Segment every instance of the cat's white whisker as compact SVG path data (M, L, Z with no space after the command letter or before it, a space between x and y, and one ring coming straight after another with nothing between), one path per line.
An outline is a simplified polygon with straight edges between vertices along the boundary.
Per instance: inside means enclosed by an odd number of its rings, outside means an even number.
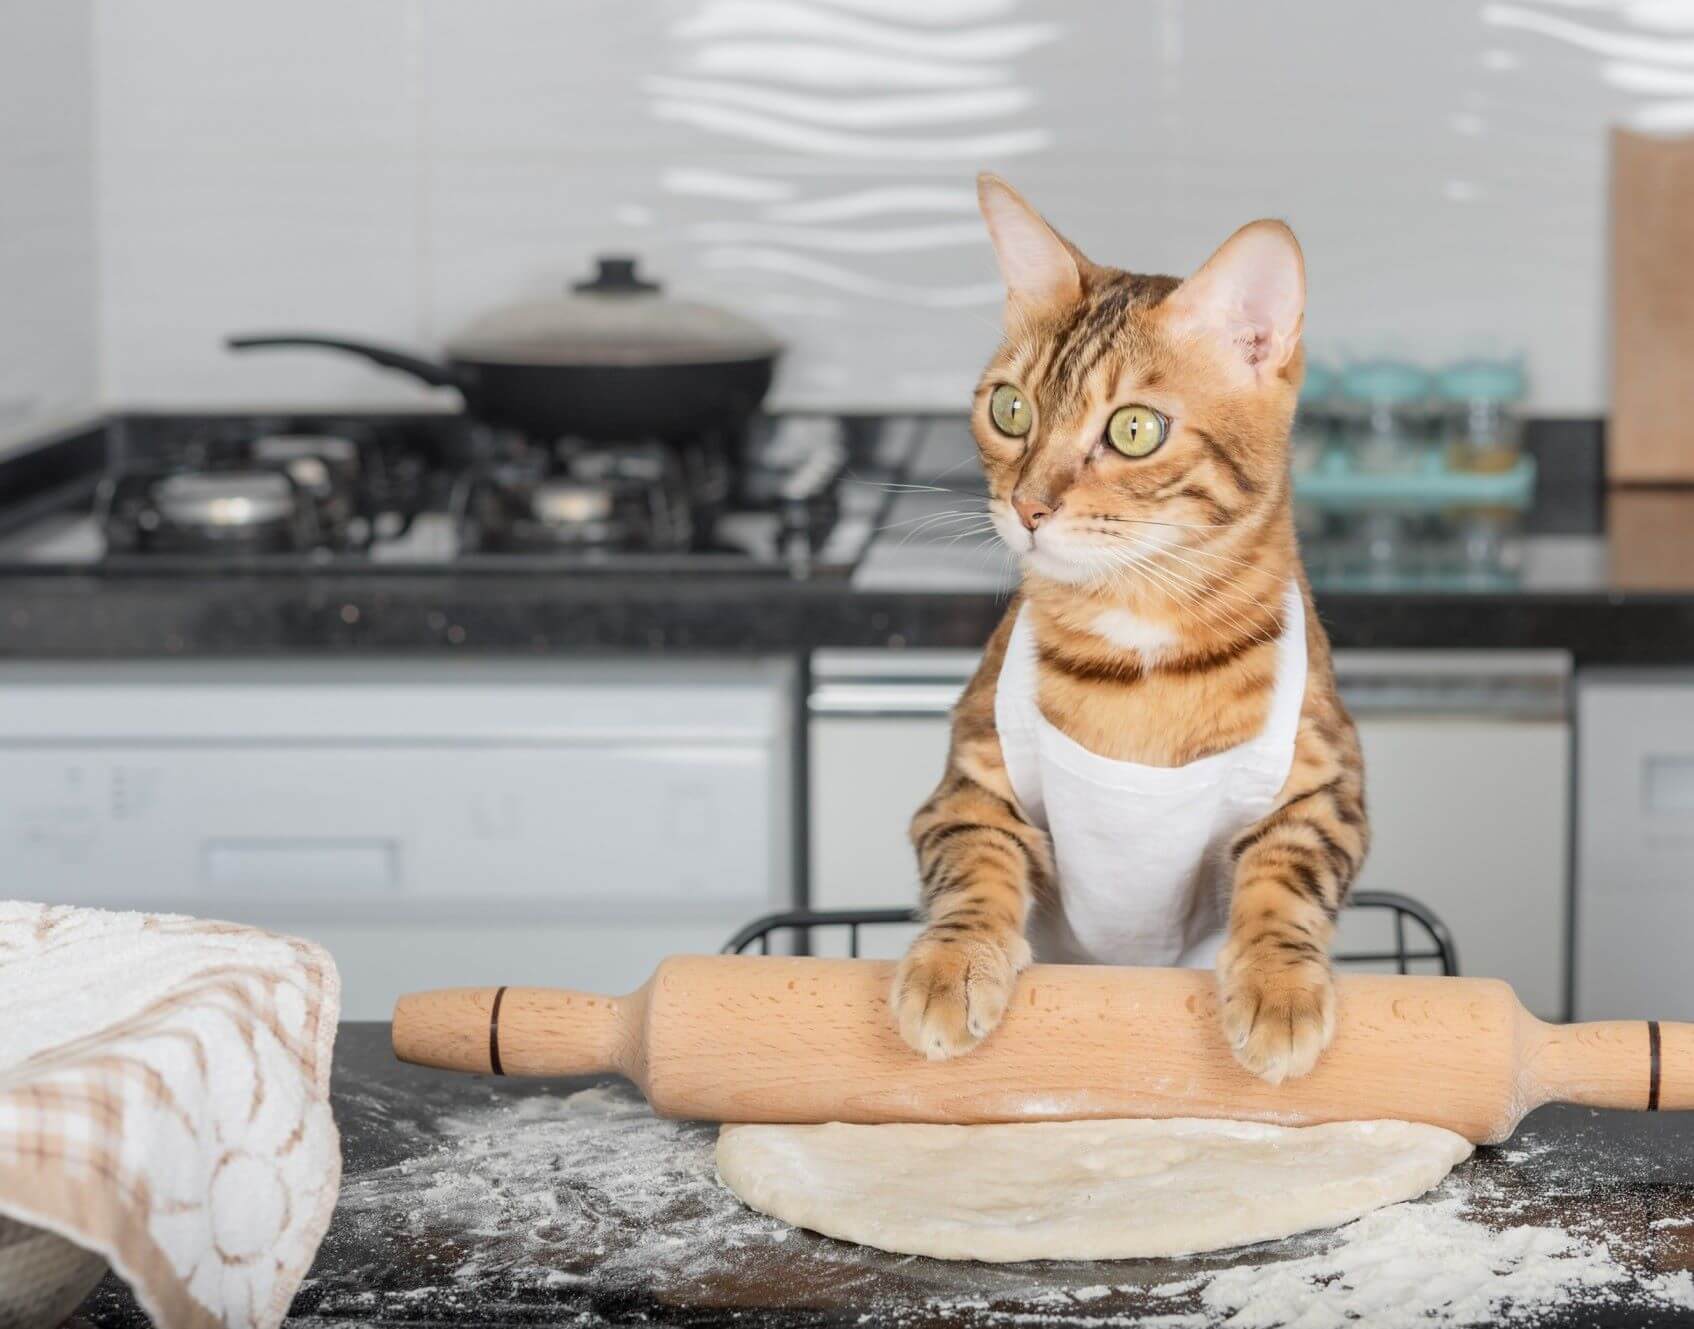
M1233 555L1221 553L1198 545L1179 544L1170 546L1184 553L1251 568L1262 566L1256 561Z
M966 454L957 461L932 477L937 480L947 478L964 466L979 459L975 454Z
M1256 626L1222 601L1215 587L1209 588L1186 577L1174 569L1157 567L1153 560L1160 554L1170 552L1166 548L1148 545L1152 557L1135 559L1129 564L1152 583L1161 587L1178 606L1198 613L1215 627L1227 626L1238 632L1253 635Z
M1201 599L1238 604L1256 611L1268 608L1263 598L1251 591L1231 572L1207 566L1194 560L1197 555L1255 570L1260 565L1250 560L1185 545L1153 545L1137 536L1101 531L1116 539L1129 542L1144 563L1152 563L1161 558L1172 560L1190 570L1187 576L1168 566L1160 570L1191 589L1190 602L1197 607ZM1254 623L1238 612L1230 609L1230 622L1251 640L1269 639L1270 634L1263 623Z
M1218 613L1223 614L1230 625L1250 639L1257 640L1263 633L1263 628L1231 605L1236 604L1258 608L1263 607L1256 598L1233 589L1228 585L1197 581L1174 568L1161 569L1163 574L1176 580L1190 588L1191 603L1198 609L1209 606Z
M936 542L945 545L954 545L967 538L979 537L979 535L993 535L994 531L993 522L985 527L967 527Z
M982 556L986 552L992 552L997 550L1003 555L1009 552L1005 547L1003 542L995 538L980 540L974 547L974 551L977 556L976 562L979 567L985 561Z
M920 526L926 523L952 517L975 516L984 515L980 510L951 509L942 512L925 514L899 522L889 523L878 528L879 532L915 525Z
M1089 517L1104 521L1164 527L1175 529L1208 530L1229 529L1234 523L1185 523L1145 518L1130 517L1112 514L1090 513Z
M1163 585L1180 588L1174 596L1187 610L1197 614L1215 628L1232 630L1243 634L1250 633L1252 626L1238 612L1214 598L1203 596L1202 589L1168 569L1159 569L1148 563L1144 568L1146 574Z
M1007 581L1002 593L1002 598L1009 599L1019 584L1022 567L1021 555L1002 539L992 542L991 547L999 547L1001 561L1000 570Z
M992 521L984 511L953 510L947 512L930 514L904 522L894 523L878 528L879 532L895 530L908 526L897 546L902 547L914 537L923 534L949 530L956 526L978 521Z
M1213 583L1210 593L1250 607L1262 613L1270 608L1263 597L1253 592L1238 580L1204 567L1185 558L1176 550L1165 550L1165 554L1176 559L1180 563L1199 572ZM1267 635L1262 619L1261 624L1254 634L1255 639Z
M1198 573L1203 579L1215 584L1221 589L1234 589L1243 598L1263 608L1263 600L1251 592L1230 572L1208 567L1186 556L1187 552L1173 547L1164 547L1158 556L1171 558Z
M1174 586L1166 579L1160 578L1147 561L1132 551L1108 549L1102 551L1106 558L1108 574L1114 584L1119 583L1150 589L1179 609L1186 606L1188 599L1180 587Z
M846 478L852 483L889 492L902 493L953 493L957 491L945 486L912 482L886 482L863 479L849 474Z
M1262 597L1251 592L1232 573L1195 562L1191 556L1202 551L1186 546L1156 545L1132 535L1101 531L1110 538L1130 545L1136 561L1144 564L1153 563L1162 558L1173 560L1190 571L1179 575L1174 567L1160 569L1191 589L1194 597L1232 602L1261 612L1268 607ZM1211 553L1212 558L1223 559L1250 569L1260 566L1250 561ZM1244 632L1251 625L1242 617L1237 621ZM1253 636L1263 636L1263 629L1258 629Z
M1198 545L1175 543L1153 543L1134 533L1120 532L1104 527L1095 528L1097 533L1114 540L1131 542L1135 547L1156 549L1162 551L1176 551L1184 554L1198 556L1250 568L1262 566L1253 560L1214 551Z
M940 541L954 536L991 533L995 530L991 523L982 522L980 523L954 523L944 527L939 526L930 528L924 532L924 538L928 541Z
M917 527L903 533L895 548L903 548L915 538L920 536L927 540L950 532L956 529L969 531L974 528L957 520L944 522L940 521Z
M1119 542L1119 553L1129 561L1144 566L1156 564L1157 560L1174 553L1173 547L1157 544L1130 536L1107 533L1113 539ZM1225 591L1229 583L1207 585L1197 578L1182 576L1177 579L1186 587L1190 587L1195 591L1214 595ZM1169 576L1175 576L1175 568L1157 569ZM1214 581L1218 581L1214 574L1207 574Z

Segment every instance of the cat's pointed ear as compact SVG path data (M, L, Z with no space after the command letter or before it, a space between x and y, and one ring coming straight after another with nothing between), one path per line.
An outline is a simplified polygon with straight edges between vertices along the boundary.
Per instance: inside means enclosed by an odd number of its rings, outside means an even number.
M1201 268L1166 299L1169 320L1179 335L1211 336L1227 346L1235 360L1251 378L1278 372L1294 355L1302 332L1305 298L1304 258L1292 230L1280 221L1259 220L1240 228Z
M1011 186L997 176L984 172L977 179L979 203L1007 290L1007 318L1044 312L1081 299L1081 279L1077 260L1071 248Z

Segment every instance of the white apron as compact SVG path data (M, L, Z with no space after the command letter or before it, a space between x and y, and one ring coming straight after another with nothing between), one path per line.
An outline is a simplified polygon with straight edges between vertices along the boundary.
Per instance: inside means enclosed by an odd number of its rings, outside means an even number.
M1058 876L1057 898L1036 900L1028 936L1037 961L1162 966L1210 966L1223 942L1232 885L1229 846L1237 835L1272 810L1289 773L1305 688L1307 666L1303 600L1297 583L1289 584L1273 696L1263 732L1241 745L1178 767L1149 766L1106 758L1087 749L1045 720L1037 702L1037 645L1030 611L1025 605L1015 623L996 688L996 722L1010 783L1028 819L1051 835Z

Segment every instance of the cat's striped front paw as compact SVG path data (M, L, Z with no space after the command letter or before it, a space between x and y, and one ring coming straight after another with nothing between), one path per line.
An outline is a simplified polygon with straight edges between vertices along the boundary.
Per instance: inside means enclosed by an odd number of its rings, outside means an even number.
M1285 957L1266 954L1264 949L1230 943L1221 952L1217 963L1223 1030L1236 1058L1245 1069L1273 1084L1308 1074L1332 1039L1335 1026L1335 999L1333 982L1327 965L1313 960L1288 961Z
M1029 949L1022 937L1013 938L1009 946L994 938L927 931L916 939L897 969L889 1003L901 1036L910 1046L932 1060L941 1060L969 1051L997 1026L1005 1011L1018 972L1029 962Z

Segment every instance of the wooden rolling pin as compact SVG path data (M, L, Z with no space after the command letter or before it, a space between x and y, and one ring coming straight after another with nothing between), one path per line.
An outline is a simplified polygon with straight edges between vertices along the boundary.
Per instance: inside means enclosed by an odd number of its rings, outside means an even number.
M1389 1117L1434 1123L1482 1144L1505 1140L1528 1111L1548 1101L1648 1110L1694 1107L1694 1025L1636 1021L1550 1026L1526 1013L1507 984L1496 980L1357 975L1338 978L1338 1029L1334 1042L1311 1075L1273 1087L1240 1069L1221 1035L1213 975L1207 971L1037 965L1022 973L1004 1021L977 1049L957 1059L929 1063L901 1041L886 1006L894 966L874 961L742 956L682 956L666 959L646 986L621 999L547 988L448 989L403 996L393 1013L393 1048L401 1060L446 1069L537 1076L618 1072L635 1082L659 1115L738 1122L1000 1122L1118 1117L1228 1117L1289 1124Z

